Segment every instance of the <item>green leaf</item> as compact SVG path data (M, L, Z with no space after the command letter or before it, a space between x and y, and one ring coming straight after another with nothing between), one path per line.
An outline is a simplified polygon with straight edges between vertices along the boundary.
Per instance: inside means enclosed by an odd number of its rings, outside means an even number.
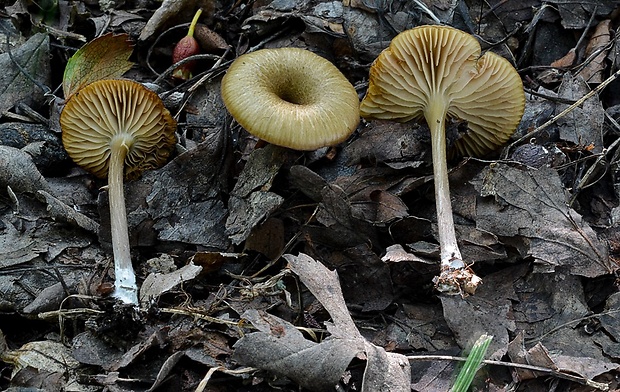
M113 35L112 33L108 33L91 41L78 50L68 61L65 70L63 78L63 90L66 99L85 86L98 80L107 79L118 79L134 65L128 60L132 53L133 48L126 34Z

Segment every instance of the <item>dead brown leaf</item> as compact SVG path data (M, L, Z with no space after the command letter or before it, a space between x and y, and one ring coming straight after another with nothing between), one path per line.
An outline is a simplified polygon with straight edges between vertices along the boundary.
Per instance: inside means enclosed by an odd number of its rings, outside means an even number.
M580 215L567 206L563 186L556 172L551 168L529 169L516 168L506 164L496 163L482 173L478 187L482 198L477 203L477 227L501 237L525 238L522 244L524 254L534 258L537 272L551 272L561 268L567 268L572 274L593 277L611 273L617 268L609 259L607 247Z
M304 254L298 256L284 255L293 271L325 308L332 318L332 323L327 323L327 329L331 336L319 343L315 343L305 339L301 333L290 324L278 318L251 310L244 315L260 331L246 335L235 344L235 357L242 363L271 371L292 378L301 385L315 391L332 390L334 386L341 378L350 361L365 352L367 365L361 390L365 392L375 391L379 389L391 391L410 391L410 377L408 361L403 356L391 353L386 353L384 349L373 345L362 337L348 312L341 290L337 274L328 270L321 264Z
M609 47L611 39L611 21L607 19L600 22L596 27L586 47L585 52L586 61L590 61L585 66L578 74L580 76L588 83L601 83L605 78L604 73L607 67L605 61L610 48Z

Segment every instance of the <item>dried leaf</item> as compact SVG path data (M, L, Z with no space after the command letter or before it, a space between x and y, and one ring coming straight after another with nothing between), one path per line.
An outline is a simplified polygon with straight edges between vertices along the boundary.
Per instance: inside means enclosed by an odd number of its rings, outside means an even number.
M205 25L201 24L197 24L195 30L194 34L196 39L200 44L201 48L207 52L210 52L218 50L223 50L227 49L229 45L227 43L224 38L217 33L210 29Z
M564 189L557 172L550 168L530 169L519 169L500 163L490 166L482 175L482 183L477 186L481 196L489 198L479 200L477 206L477 227L501 237L525 238L523 244L524 252L535 259L536 272L552 272L560 267L565 267L573 274L589 277L594 277L611 273L617 268L609 259L607 247L598 239L596 234L577 212L567 206Z
M150 39L159 29L168 24L170 20L177 17L187 11L193 14L196 8L199 7L209 9L208 1L203 0L164 0L148 21L140 33L139 40L144 41ZM191 15L187 17L191 19Z
M40 104L45 100L44 91L33 83L29 76L44 86L49 86L50 82L50 64L49 37L47 34L39 33L34 35L12 53L13 61L7 52L0 55L0 66L3 71L0 75L0 115L13 107L16 103L21 102L28 105ZM19 68L20 66L24 71L23 73Z
M119 78L132 67L133 63L128 60L132 53L133 49L127 34L114 35L109 33L91 41L78 50L68 61L65 70L63 78L63 90L66 99L85 86L98 80Z
M188 264L177 270L166 274L152 273L148 275L140 289L140 303L147 303L183 283L194 279L202 271L202 267L192 264Z
M575 109L557 121L560 133L560 138L565 141L571 142L578 146L594 145L593 153L598 153L602 151L603 145L603 125L605 118L604 110L600 100L596 95L584 102L582 106ZM565 73L559 89L559 98L563 98L571 101L575 101L581 98L591 90L588 85L581 76L574 77L569 73ZM558 114L567 108L570 105L558 103L556 107L556 114Z
M30 193L34 194L40 190L51 192L50 186L46 179L40 173L29 155L23 151L12 147L0 146L0 187L5 190L8 185L14 191L18 193Z
M41 200L47 202L47 209L50 215L55 219L61 220L70 224L81 228L92 233L97 233L100 226L97 222L69 206L46 191L41 190L37 192Z
M603 73L607 67L605 62L609 49L609 44L611 39L610 28L611 21L609 19L599 22L586 48L585 55L588 60L591 56L595 56L591 60L578 74L580 76L588 83L601 83L604 79Z
M251 333L243 337L234 345L235 351L233 358L237 361L246 365L261 368L292 379L301 385L315 391L331 391L338 382L350 362L357 353L363 350L363 346L358 346L360 341L353 338L335 339L326 339L321 343L316 343L306 339L294 326L287 322L264 312L252 309L245 312L242 317L252 323L260 332Z
M552 62L550 65L551 67L560 68L566 68L571 67L574 63L576 59L576 51L573 47L572 49L568 51L568 53L561 58Z
M298 256L284 255L291 268L310 291L325 308L331 316L333 323L326 323L331 336L319 343L309 341L289 323L274 316L251 310L243 315L260 331L246 335L235 344L235 358L242 363L268 370L291 378L306 388L317 391L325 391L332 390L353 357L364 352L367 358L367 365L361 390L367 392L380 390L389 391L410 391L410 370L408 361L403 355L385 352L383 348L373 345L364 339L353 322L343 298L337 273L329 270L320 263L304 254Z
M14 365L13 376L20 370L27 367L31 367L41 371L64 374L77 368L79 364L72 356L70 350L61 343L52 341L33 341L26 344L16 350L3 353L2 358L3 361Z

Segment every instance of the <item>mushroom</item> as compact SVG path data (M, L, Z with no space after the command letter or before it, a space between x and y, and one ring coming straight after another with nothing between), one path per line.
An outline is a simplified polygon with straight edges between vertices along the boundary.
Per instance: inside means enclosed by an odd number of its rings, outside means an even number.
M136 82L127 80L100 80L88 85L72 95L61 112L60 120L63 144L70 157L80 166L101 178L108 177L108 186L112 242L115 270L115 297L126 303L138 304L135 273L132 266L123 185L124 176L136 178L142 171L158 167L165 163L174 148L176 123L156 93Z
M359 122L359 98L354 88L341 72L331 62L312 52L298 48L280 48L276 49L263 49L242 55L233 62L222 80L221 89L222 97L226 107L236 121L251 134L269 143L298 150L314 150L321 147L335 145L345 140L356 128Z
M438 232L440 246L441 274L434 280L438 290L447 293L473 293L480 280L464 264L456 239L449 191L445 125L447 119L455 119L467 122L468 131L454 145L456 152L462 155L481 156L496 149L507 141L514 132L524 112L525 98L521 79L517 72L506 59L489 51L482 55L480 45L474 37L457 29L445 26L421 26L400 33L371 65L368 91L362 101L360 111L363 118L393 120L404 122L424 118L430 129Z

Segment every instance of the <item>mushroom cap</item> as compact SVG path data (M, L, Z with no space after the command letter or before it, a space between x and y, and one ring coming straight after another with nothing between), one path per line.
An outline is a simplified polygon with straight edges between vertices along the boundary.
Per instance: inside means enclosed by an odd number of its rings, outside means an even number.
M70 97L62 111L60 118L63 144L70 157L79 165L102 179L107 176L111 142L114 137L131 136L131 141L125 160L125 176L136 177L143 171L161 166L166 162L174 147L176 140L176 123L156 93L148 89L141 84L130 80L101 80L92 83L81 89Z
M223 100L228 110L238 123L251 134L272 144L299 150L311 150L340 143L350 136L359 123L359 98L354 88L341 72L328 60L307 50L296 48L280 48L276 49L263 49L242 55L233 62L222 80L221 91Z
M423 117L423 112L432 97L440 97L448 103L447 115L467 122L468 132L455 143L456 152L461 155L481 156L504 144L514 132L520 121L524 111L525 99L521 78L512 65L504 58L491 52L487 52L481 56L481 49L477 40L471 35L447 26L421 26L399 33L388 46L371 65L368 91L361 104L360 114L365 118L394 120L403 122Z

